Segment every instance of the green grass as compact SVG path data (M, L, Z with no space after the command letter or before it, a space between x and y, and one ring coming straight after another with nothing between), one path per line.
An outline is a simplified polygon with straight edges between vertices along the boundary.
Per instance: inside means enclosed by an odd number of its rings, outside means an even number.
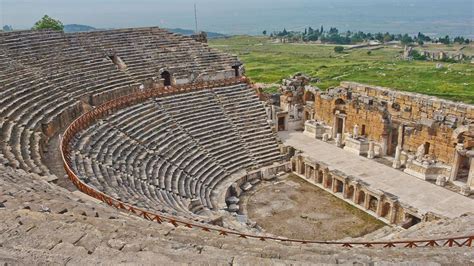
M399 59L402 49L389 47L372 51L371 55L367 55L367 49L359 49L347 50L343 53L335 53L333 45L295 44L289 44L273 43L266 37L236 36L228 39L215 39L210 41L210 46L238 56L244 62L247 71L246 75L256 82L271 83L279 83L281 79L289 76L297 72L302 72L321 79L321 83L315 84L320 88L324 89L338 85L341 81L354 81L373 85L384 86L412 92L417 92L457 101L463 101L469 103L474 103L474 65L467 63L441 63L445 66L441 69L436 69L436 62L412 61L404 61Z

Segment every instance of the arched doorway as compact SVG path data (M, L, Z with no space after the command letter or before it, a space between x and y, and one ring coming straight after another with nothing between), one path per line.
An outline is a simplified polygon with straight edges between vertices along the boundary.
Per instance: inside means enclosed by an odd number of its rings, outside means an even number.
M171 76L169 72L168 71L164 71L161 73L161 77L164 81L162 82L164 82L164 86L171 86Z
M308 101L313 102L315 101L315 97L314 93L313 93L310 91L306 91L304 95L304 99L305 103Z
M375 197L370 195L369 198L369 204L368 209L371 211L375 212L377 211L378 203L378 199Z
M345 107L346 103L343 99L337 98L334 103L334 107L335 107L333 111L334 115L333 136L334 139L338 134L344 135L343 134L345 130L345 120L346 116Z
M345 105L345 101L343 99L339 98L335 100L335 105L336 109L342 110L343 109Z
M240 70L239 72L240 65L235 65L231 67L234 69L234 75L235 77L239 77L240 75Z

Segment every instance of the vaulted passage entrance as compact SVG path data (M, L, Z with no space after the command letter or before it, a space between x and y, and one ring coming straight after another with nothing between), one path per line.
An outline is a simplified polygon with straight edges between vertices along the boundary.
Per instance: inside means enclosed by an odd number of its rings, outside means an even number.
M162 82L164 82L164 86L171 86L171 76L169 72L167 71L165 71L161 73L161 77L164 81Z

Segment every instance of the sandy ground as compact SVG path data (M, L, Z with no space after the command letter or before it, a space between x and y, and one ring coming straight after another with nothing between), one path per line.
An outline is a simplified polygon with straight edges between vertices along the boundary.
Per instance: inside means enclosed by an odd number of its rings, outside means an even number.
M277 181L264 183L258 186L248 197L248 214L249 218L270 233L292 238L332 240L348 237L358 237L374 231L384 226L384 224L360 210L331 195L327 192L307 183L296 176L291 175L284 179Z

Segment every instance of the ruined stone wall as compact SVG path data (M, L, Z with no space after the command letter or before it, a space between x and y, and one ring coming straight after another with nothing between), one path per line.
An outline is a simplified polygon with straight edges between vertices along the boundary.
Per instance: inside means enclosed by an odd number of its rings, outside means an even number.
M457 138L459 128L464 127L468 128L474 121L474 106L440 99L420 94L396 91L391 89L348 82L341 82L340 87L331 89L327 92L318 93L315 103L315 119L334 127L337 111L345 117L344 133L351 133L355 125L359 125L359 134L363 134L361 126L365 125L365 135L371 140L380 142L385 140L389 150L394 148L389 145L399 145L398 141L403 140L403 150L414 154L420 146L429 143L428 154L433 156L437 160L450 164L454 161L455 147L458 142L463 142L465 148L473 147L474 139L471 134L467 134L461 139ZM402 125L404 130L397 131ZM402 133L403 139L399 137Z
M416 152L417 148L425 143L429 143L430 147L428 153L434 155L436 159L446 163L452 163L454 158L455 148L455 140L452 140L451 136L452 136L453 129L445 127L441 127L434 129L429 128L421 126L417 128L411 128L407 131L405 129L405 135L403 147L403 150L411 152Z
M377 86L372 86L351 82L341 82L340 87L346 89L350 89L353 94L359 94L375 98L379 101L386 101L388 104L390 113L396 117L399 117L403 119L418 120L425 118L437 120L444 116L444 122L448 125L453 125L456 121L461 123L467 120L474 121L474 106L472 105L445 100L434 97L416 93L404 92Z
M323 95L319 94L315 103L315 114L316 120L323 121L330 126L334 126L335 120L335 112L338 111L345 114L346 118L345 123L345 132L351 132L355 125L359 125L359 133L362 134L362 127L365 126L365 135L369 137L372 140L381 141L383 135L387 134L388 126L383 121L383 114L375 108L372 108L363 104L352 102L346 96L342 96L335 99L326 97ZM345 100L345 105L336 104L337 99Z

